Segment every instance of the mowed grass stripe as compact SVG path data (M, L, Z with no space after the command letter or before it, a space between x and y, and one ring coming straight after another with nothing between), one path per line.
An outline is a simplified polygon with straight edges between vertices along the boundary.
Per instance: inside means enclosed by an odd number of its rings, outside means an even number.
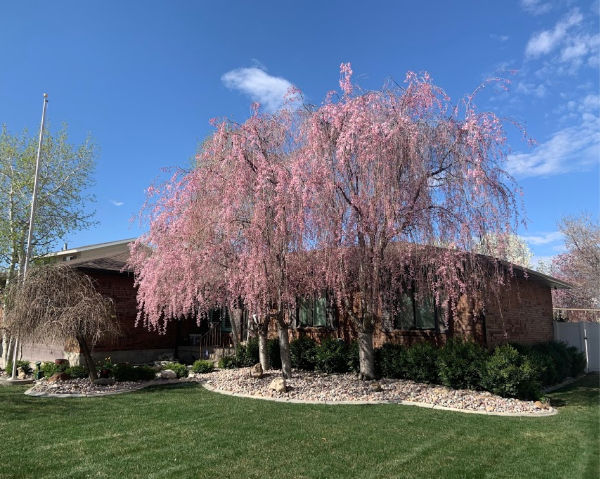
M396 477L416 478L427 477L584 477L597 478L599 470L599 435L598 376L590 375L567 388L549 395L559 408L559 415L542 418L513 418L473 415L396 405L329 406L286 404L231 397L212 393L192 384L187 384L142 390L131 394L91 399L42 399L23 396L24 387L0 388L0 424L5 438L4 447L0 449L0 477L72 478L85 477L133 478L138 477L245 477L312 478L359 477L363 478Z

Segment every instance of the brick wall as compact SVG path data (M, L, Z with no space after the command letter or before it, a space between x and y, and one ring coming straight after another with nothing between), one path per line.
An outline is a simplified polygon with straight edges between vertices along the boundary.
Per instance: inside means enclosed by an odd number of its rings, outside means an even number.
M536 280L514 277L508 287L503 288L498 297L488 297L485 306L485 316L486 338L489 347L508 342L528 344L553 340L553 322L551 288Z

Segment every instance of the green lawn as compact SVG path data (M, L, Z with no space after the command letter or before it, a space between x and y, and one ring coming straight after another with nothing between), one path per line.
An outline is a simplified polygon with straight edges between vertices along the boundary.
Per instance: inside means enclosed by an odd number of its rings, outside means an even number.
M0 387L0 425L4 441L0 451L0 477L68 478L73 477L143 478L158 477L264 478L337 477L411 477L599 478L600 426L598 376L589 375L572 386L549 395L560 412L557 416L537 418L511 418L466 414L395 405L341 406L295 405L229 397L209 392L196 385L186 384L140 391L132 394L90 399L42 399L23 396L24 387Z

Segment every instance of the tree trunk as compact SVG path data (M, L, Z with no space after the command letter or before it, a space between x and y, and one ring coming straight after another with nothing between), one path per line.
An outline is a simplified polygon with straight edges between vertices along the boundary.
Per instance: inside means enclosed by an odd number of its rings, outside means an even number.
M259 349L259 361L264 372L271 368L270 367L267 348L267 332L268 328L261 325L258 329Z
M283 320L278 320L278 325L279 347L280 351L281 363L282 374L284 378L288 379L292 377L291 361L290 354L290 348L288 332L288 327Z
M366 380L375 378L375 361L373 343L373 331L370 329L359 328L358 336L360 371L359 375L360 379Z
M87 342L83 336L77 336L77 340L79 344L81 352L83 353L86 364L88 369L90 381L93 382L97 377L97 373L94 361L91 355L90 349L87 344Z
M230 319L232 330L232 339L234 350L237 351L239 346L239 328L241 324L242 310L241 308L233 308L231 311Z

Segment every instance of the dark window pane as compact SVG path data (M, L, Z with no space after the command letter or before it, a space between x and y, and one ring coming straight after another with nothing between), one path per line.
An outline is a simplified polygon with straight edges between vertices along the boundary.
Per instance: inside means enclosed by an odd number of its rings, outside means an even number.
M417 329L435 329L435 311L433 299L429 297L420 299L417 304Z
M313 326L326 326L327 313L326 308L326 298L322 296L317 298L314 302L315 305L314 310L314 319Z
M397 329L410 329L414 328L414 315L413 302L411 296L408 294L404 293L400 298L398 303L396 307L396 311L394 317L394 327Z

